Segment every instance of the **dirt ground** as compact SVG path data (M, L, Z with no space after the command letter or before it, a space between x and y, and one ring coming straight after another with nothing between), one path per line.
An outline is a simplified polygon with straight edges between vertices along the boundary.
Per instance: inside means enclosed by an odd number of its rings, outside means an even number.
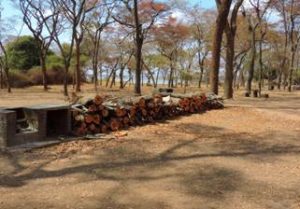
M128 130L128 136L114 140L105 139L72 142L24 153L20 152L1 152L0 157L0 209L51 209L90 209L94 208L105 209L241 209L300 209L300 93L271 92L271 98L267 100L240 97L242 91L233 101L226 101L226 108L179 118ZM20 90L12 96L1 93L0 106L12 105L34 104L42 101L63 102L64 98L53 92L36 96L34 92L25 94L26 90Z

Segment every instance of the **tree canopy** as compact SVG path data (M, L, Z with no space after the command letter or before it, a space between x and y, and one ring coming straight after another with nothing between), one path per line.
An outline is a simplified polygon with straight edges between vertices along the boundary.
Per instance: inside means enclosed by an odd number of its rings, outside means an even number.
M34 66L36 66L40 65L39 54L39 49L37 44L34 38L30 36L22 36L18 38L17 38L8 44L7 47L8 60L10 68L20 70L28 70Z

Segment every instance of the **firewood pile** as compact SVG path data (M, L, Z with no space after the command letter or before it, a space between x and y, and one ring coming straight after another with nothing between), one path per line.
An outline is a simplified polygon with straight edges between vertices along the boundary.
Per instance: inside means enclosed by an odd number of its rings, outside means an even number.
M81 136L89 134L107 133L111 131L116 131L133 126L141 125L175 117L181 115L204 112L206 110L223 108L222 99L214 95L194 94L189 95L183 94L157 94L153 96L146 96L126 98L105 99L98 95L82 104L77 104L72 106L72 126L73 134L77 136Z

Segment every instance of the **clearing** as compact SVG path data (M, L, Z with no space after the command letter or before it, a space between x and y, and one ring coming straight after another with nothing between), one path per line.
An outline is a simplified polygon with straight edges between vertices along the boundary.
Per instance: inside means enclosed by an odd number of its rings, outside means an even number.
M3 152L0 156L0 209L31 209L35 208L76 209L188 209L211 208L230 209L253 208L266 209L300 209L300 93L285 94L278 92L272 92L269 100L238 97L233 101L227 101L225 110L217 110L178 118L160 123L129 129L128 135L117 140L99 140L70 142L55 146L24 153L16 151L11 153ZM34 93L28 93L29 97L24 96L25 90L20 90L11 96L4 94L5 101L1 99L0 106L5 106L10 104L19 105L43 101L63 102L64 98L59 93L51 91L41 98Z

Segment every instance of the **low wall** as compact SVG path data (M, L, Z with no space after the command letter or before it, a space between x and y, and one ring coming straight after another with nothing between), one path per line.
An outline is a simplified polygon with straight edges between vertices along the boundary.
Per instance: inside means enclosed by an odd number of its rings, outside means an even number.
M61 106L55 105L41 105L37 106L28 107L12 108L14 109L4 108L0 109L0 147L14 146L28 143L32 142L45 141L49 140L51 138L57 137L61 135L68 135L71 131L71 118L70 107L65 105Z

